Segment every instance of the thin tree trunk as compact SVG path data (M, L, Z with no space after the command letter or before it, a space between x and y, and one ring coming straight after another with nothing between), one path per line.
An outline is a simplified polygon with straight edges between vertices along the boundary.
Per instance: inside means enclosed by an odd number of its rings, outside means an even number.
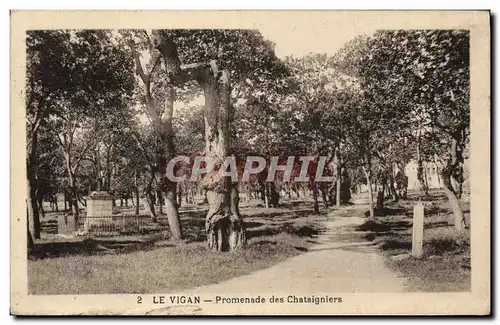
M179 185L177 188L178 193L177 194L178 199L177 202L179 209L182 205L182 196L186 193L183 193L182 189ZM186 195L187 197L187 192ZM187 199L186 202L187 204Z
M276 187L274 183L270 183L269 187L270 205L274 207L278 207L279 205L279 201L280 197L279 193L276 189Z
M164 199L163 194L162 192L158 190L157 193L157 200L159 207L159 212L162 216L163 215L163 211Z
M28 227L27 234L27 246L28 256L31 255L32 252L34 247L34 241L29 228Z
M139 214L139 181L138 172L136 171L134 176L135 186L135 215L138 216Z
M64 189L64 212L68 211L68 206L67 202L68 203L67 191L68 190Z
M152 183L154 179L154 173L153 173L150 178L149 182L144 189L145 202L146 208L147 209L149 214L150 214L151 220L153 222L157 222L157 217L155 209L154 202L152 195Z
M264 200L266 209L269 209L270 205L269 204L269 189L267 183L268 182L264 182L263 192L264 194Z
M288 200L291 200L292 199L291 188L290 183L286 183L286 192Z
M377 185L378 188L376 202L376 209L380 214L383 210L384 206L384 198L385 186L385 182L381 182L382 183Z
M56 193L54 203L56 212L59 212L58 202L58 198Z
M394 178L394 170L391 166L391 170L389 174L388 181L388 188L389 192L394 200L397 201L399 200L399 196L395 187L394 186L395 181Z
M327 191L323 185L321 189L322 198L324 205L326 209L329 207L328 197L327 195Z
M336 184L336 191L335 196L336 194L335 200L336 206L339 207L341 206L341 175L337 175Z
M312 190L314 202L314 212L315 214L319 214L318 194L318 191L316 182L313 182L311 186L312 186Z
M50 193L49 195L49 205L52 212L56 211L55 210L54 199L52 195Z
M69 174L70 191L69 195L70 203L70 211L72 208L75 221L75 230L77 230L78 225L79 213L79 209L77 195L77 191L75 177L74 175L71 171Z
M37 202L36 191L38 187L36 174L37 158L36 154L38 142L37 132L33 131L30 138L27 148L27 195L28 217L28 229L31 233L34 239L40 239L40 219L38 207Z
M36 190L37 194L36 195L38 207L41 214L42 218L45 218L45 211L43 207L43 197L37 193L39 192L37 191Z
M196 204L195 195L194 189L192 187L190 190L190 195L192 204Z
M180 240L183 238L178 210L176 203L176 189L175 191L176 184L174 183L169 185L170 189L166 191L165 202L165 208L166 212L171 233L172 233L172 239L176 240Z
M157 222L157 216L155 210L154 204L152 198L151 192L149 191L145 193L146 203L147 208L149 215L150 213L151 221L153 222Z
M164 159L160 165L162 189L165 199L165 207L171 234L174 240L181 240L183 236L181 226L180 217L178 212L177 197L177 183L169 180L166 174L166 165L175 155L175 151L173 139L174 135L172 122L173 114L173 108L175 99L175 95L173 85L169 84L167 86L167 98L165 102L165 116L164 120L160 121L160 136L162 143L163 155Z
M368 165L368 171L365 166L362 167L366 178L368 190L369 208L369 216L370 220L374 220L375 218L374 208L373 199L372 180L371 173L371 167L369 162Z
M336 188L336 206L339 207L341 206L341 193L342 169L340 151L340 142L337 147L337 150L335 150L335 154L337 167Z
M33 177L30 170L28 170L27 191L28 220L29 230L35 240L40 238L40 223L38 207L34 187L34 182Z

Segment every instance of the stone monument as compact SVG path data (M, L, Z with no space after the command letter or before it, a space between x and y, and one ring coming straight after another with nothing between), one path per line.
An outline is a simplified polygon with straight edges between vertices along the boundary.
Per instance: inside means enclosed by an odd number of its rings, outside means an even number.
M92 224L99 225L107 221L105 217L109 217L109 221L113 220L112 219L112 205L114 196L105 191L94 191L88 196L87 201L87 217L84 226L84 230L90 230ZM99 218L91 218L93 217L101 217Z

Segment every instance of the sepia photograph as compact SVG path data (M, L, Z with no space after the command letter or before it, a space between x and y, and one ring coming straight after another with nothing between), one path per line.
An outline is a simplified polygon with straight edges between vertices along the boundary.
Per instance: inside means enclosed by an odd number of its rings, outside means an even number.
M486 315L490 313L490 82L490 15L488 11L445 11L203 12L11 12L11 146L11 315L459 315Z

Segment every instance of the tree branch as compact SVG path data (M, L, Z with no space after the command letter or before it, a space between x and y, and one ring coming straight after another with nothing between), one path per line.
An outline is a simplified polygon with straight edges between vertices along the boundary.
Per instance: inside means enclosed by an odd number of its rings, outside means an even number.
M213 60L209 63L197 63L182 65L178 55L177 46L165 30L154 30L152 36L153 40L152 41L155 46L160 52L164 58L165 66L169 81L174 85L179 85L191 80L195 80L201 83L206 82L210 74L209 71L211 70L214 77L217 77L219 73L215 60Z
M74 126L70 129L68 129L69 133L68 134L69 139L68 146L68 151L70 151L73 143L74 138L74 134L76 130L79 119L78 118L72 121ZM68 124L70 123L69 121Z
M85 155L87 151L90 146L90 145L93 141L93 139L91 136L87 141L83 149L80 153L79 157L75 160L74 165L74 170L76 174L76 170L77 170L82 159Z
M136 73L141 79L145 85L149 88L150 80L149 81L149 76L145 73L141 63L140 60L140 54L137 50L135 44L136 46L135 41L131 40L128 42L131 49L135 64L136 68Z
M64 137L63 139L60 133L59 135L58 133L57 138L59 140L59 144L60 144L62 149L65 151L66 151L66 146L65 144L66 140L65 142L66 138ZM64 138L64 142L63 140Z

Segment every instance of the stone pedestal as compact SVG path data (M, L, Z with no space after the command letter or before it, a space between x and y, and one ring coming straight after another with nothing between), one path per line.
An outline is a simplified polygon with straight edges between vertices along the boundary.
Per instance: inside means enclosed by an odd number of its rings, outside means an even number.
M87 216L93 217L110 216L112 215L112 204L113 196L108 193L104 191L98 192L92 192L88 197L87 202Z
M93 224L101 224L106 222L105 218L101 217L108 217L111 219L112 213L112 204L113 196L105 191L95 191L90 194L87 199L87 217L84 226L85 230L89 230ZM91 218L93 217L99 217L101 218Z

